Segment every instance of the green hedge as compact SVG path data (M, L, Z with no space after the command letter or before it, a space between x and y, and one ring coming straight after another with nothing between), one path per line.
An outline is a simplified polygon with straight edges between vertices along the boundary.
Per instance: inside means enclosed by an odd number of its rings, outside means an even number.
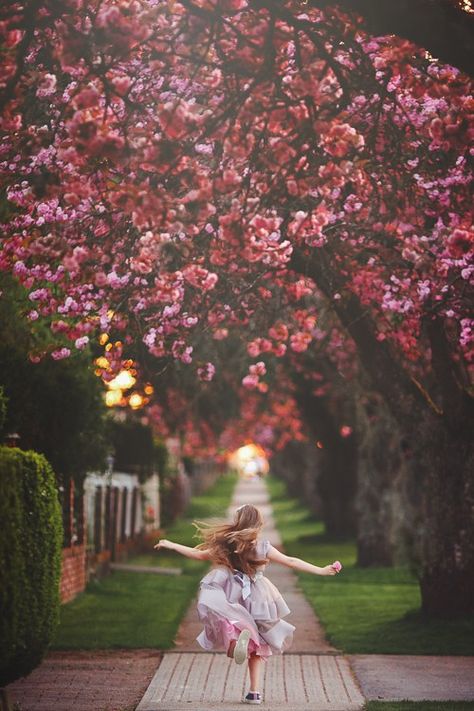
M53 470L43 455L34 452L0 446L0 520L1 524L0 547L0 608L2 612L0 623L0 688L18 678L26 675L39 664L52 638L58 623L59 611L59 583L61 566L62 530L62 519Z

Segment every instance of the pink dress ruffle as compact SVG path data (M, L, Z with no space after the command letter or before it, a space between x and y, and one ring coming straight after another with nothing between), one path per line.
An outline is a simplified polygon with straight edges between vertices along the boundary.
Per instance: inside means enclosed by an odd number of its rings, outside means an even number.
M282 618L289 614L290 610L278 589L263 574L266 566L261 566L251 578L239 572L220 566L213 569L201 580L197 608L199 618L204 625L204 629L197 638L198 643L206 650L227 650L231 641L237 639L241 630L248 629L250 633L249 654L255 653L265 659L274 654L280 654L291 646L295 627ZM268 540L257 541L256 550L257 558L265 558L270 544Z

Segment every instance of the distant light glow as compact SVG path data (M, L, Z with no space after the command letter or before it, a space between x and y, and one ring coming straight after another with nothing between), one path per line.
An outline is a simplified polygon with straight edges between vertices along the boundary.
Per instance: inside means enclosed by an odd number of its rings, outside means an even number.
M231 454L230 460L231 465L235 467L241 476L250 478L257 475L266 475L269 470L269 465L264 449L256 444L252 443L243 446Z

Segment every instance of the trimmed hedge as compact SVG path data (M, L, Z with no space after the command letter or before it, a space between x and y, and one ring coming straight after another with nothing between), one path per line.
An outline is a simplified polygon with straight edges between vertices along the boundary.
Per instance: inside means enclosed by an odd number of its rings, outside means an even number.
M0 623L0 687L30 673L40 662L54 634L59 618L59 587L63 531L61 512L53 470L44 456L35 452L0 446L0 519L1 525L0 548L0 608L2 612Z

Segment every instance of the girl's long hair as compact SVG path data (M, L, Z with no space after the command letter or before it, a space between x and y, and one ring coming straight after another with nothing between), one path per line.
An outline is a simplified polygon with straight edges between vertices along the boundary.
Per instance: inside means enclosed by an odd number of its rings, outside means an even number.
M207 550L214 565L224 566L232 570L237 569L248 575L253 575L257 567L266 564L268 559L256 559L255 546L258 534L263 526L263 518L259 510L251 504L246 504L237 510L232 523L216 525L199 522L194 524L203 542L196 547Z

